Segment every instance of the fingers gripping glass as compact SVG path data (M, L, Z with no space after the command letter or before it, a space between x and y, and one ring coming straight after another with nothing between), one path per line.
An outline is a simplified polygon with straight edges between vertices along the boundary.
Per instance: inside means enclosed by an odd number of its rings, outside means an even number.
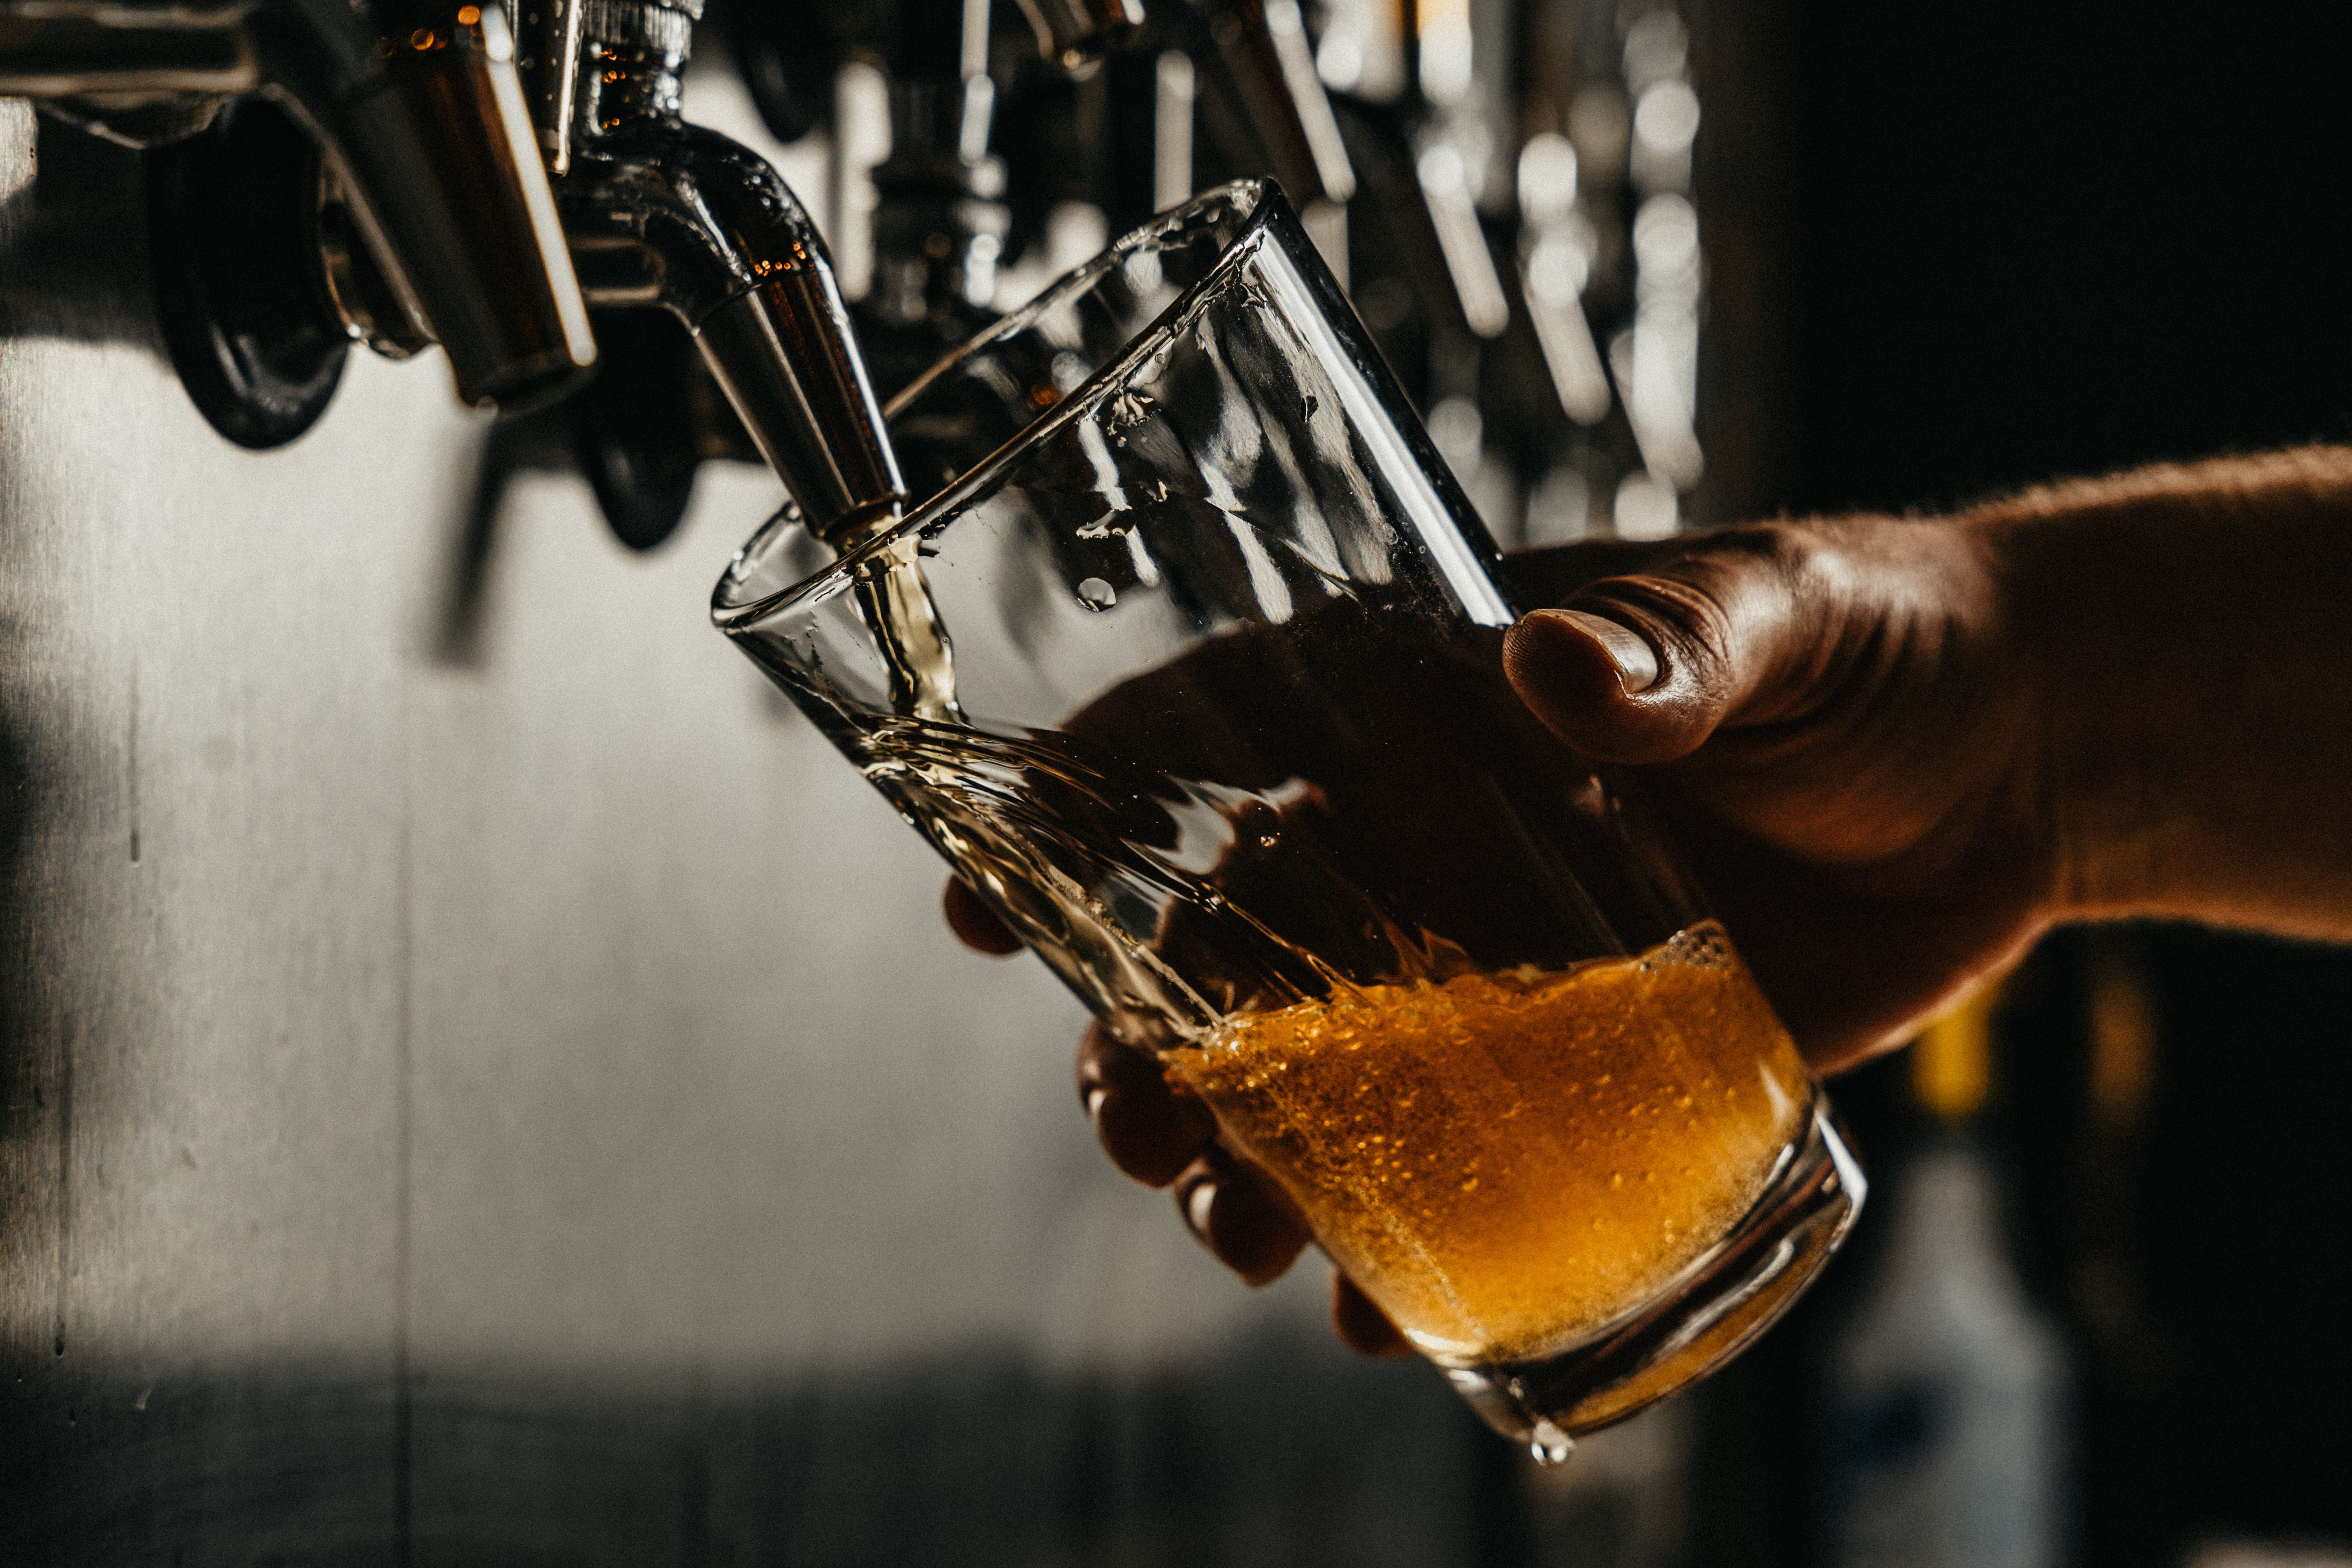
M1718 1366L1790 1303L1845 1234L1864 1187L1787 1036L1635 802L1533 720L1503 679L1499 639L1512 618L1490 542L1300 227L1269 186L1234 184L1140 230L938 366L894 404L890 424L911 483L938 492L903 524L828 564L787 515L751 541L717 590L717 621L1116 1033L1214 1111L1221 1141L1287 1192L1326 1250L1495 1426L1549 1457Z

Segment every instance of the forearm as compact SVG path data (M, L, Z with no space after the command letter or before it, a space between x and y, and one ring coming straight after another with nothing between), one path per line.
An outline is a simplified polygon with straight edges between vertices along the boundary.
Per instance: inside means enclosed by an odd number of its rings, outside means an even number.
M2053 914L2062 919L2170 914L2318 938L2352 939L2352 449L2310 448L2254 458L2225 459L2044 489L1968 514L1959 523L1985 538L2002 574L2005 614L2034 674L2039 721L2033 771L2054 838Z

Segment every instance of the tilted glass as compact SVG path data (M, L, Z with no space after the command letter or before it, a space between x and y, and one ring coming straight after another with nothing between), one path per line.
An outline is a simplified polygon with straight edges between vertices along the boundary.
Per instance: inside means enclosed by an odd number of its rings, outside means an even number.
M1305 234L1271 187L1244 183L1213 193L1142 229L945 361L892 405L890 425L910 482L937 491L903 523L828 563L787 513L753 538L718 587L715 618L1018 934L1125 1040L1211 1106L1226 1145L1282 1184L1328 1251L1496 1426L1549 1456L1713 1369L1785 1309L1845 1234L1864 1187L1789 1039L1638 800L1536 721L1504 680L1498 647L1513 616L1493 545Z

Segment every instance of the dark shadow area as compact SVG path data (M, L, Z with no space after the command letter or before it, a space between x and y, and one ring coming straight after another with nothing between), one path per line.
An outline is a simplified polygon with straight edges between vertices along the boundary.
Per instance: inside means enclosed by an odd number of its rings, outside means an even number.
M409 1473L397 1476L391 1375L348 1366L292 1366L176 1373L63 1364L16 1389L11 1420L0 1427L0 1561L30 1564L155 1563L710 1564L975 1568L1105 1563L1192 1568L1229 1564L1430 1567L1517 1563L1524 1538L1507 1448L1427 1370L1350 1362L1318 1336L1275 1329L1248 1335L1206 1363L1146 1373L1050 1374L1011 1350L983 1348L757 1387L709 1389L627 1379L426 1373L414 1379Z
M451 528L430 636L430 656L436 664L447 668L473 670L484 668L488 661L489 591L502 511L511 484L526 471L563 471L571 467L568 426L561 410L549 410L492 424L483 440L466 508Z
M48 1262L37 1277L0 1282L0 1289L28 1305L40 1302L48 1309L38 1316L53 1323L51 1354L62 1341L62 1270L70 1246L59 1189L66 1171L71 1110L70 1061L53 1023L35 954L34 923L39 919L38 889L29 886L21 862L40 795L23 731L24 695L5 671L22 668L22 636L8 617L0 617L0 1248L1 1254ZM14 1373L4 1347L0 1347L0 1380Z
M2345 435L2352 395L2352 208L2336 195L2352 184L2352 100L2344 93L2342 62L2352 58L2352 13L2309 0L2252 11L2157 12L2108 0L2058 8L2010 3L1952 10L1834 2L1804 7L1794 108L1801 337L1796 458L1786 493L1765 501L1803 510L1940 506L2036 479Z
M56 896L29 850L43 834L54 834L65 784L54 729L55 665L37 563L45 519L28 513L9 475L0 473L0 557L11 573L0 594L0 1255L16 1261L0 1283L0 1318L19 1330L21 1342L0 1346L0 1388L17 1383L65 1352L65 1282L74 1243L68 1227L75 1082L71 1022L43 958L43 939L57 917ZM0 334L135 342L161 355L145 264L140 164L136 155L64 127L37 121L37 173L0 211Z
M0 336L131 344L164 358L167 354L155 320L154 288L147 242L145 178L140 153L42 116L37 119L37 174L33 184L12 202L5 254L0 256Z
M1699 27L1710 95L1701 205L1722 216L1709 247L1720 389L1723 514L1939 509L2049 479L2352 435L2352 98L2342 89L2352 13L2317 3L2187 15L2117 4L1946 8L1831 4L1708 6ZM2352 1538L2352 1357L2340 1329L2352 1268L2333 1239L2352 1218L2352 953L2183 928L2061 933L2018 979L1994 1033L2000 1065L1990 1137L2008 1182L2010 1229L2031 1296L2067 1331L2083 1447L2074 1490L2079 1563L2162 1568L2214 1536ZM1822 1356L1884 1246L1891 1190L1876 1192L1848 1254L1791 1321L1708 1389L1695 1464L1692 1562L1741 1565L1808 1562L1819 1528L1808 1499ZM2087 1060L2092 986L2119 961L2145 977L2155 1019L2154 1077L2127 1136L2095 1125ZM1854 1072L1832 1087L1873 1172L1894 1173L1919 1130L1901 1058Z

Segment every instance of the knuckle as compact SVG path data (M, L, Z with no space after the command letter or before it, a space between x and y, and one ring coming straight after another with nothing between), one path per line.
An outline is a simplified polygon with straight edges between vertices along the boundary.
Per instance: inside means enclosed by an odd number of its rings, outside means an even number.
M1840 552L1837 544L1816 525L1783 520L1739 525L1706 536L1706 551L1738 578L1742 592L1772 591L1789 593L1825 574L1835 575Z
M1725 594L1729 585L1717 567L1703 561L1689 560L1654 574L1612 579L1593 585L1590 596L1604 602L1601 607L1630 610L1637 629L1659 644L1669 664L1705 682L1722 665L1727 652L1733 602Z
M1782 520L1726 528L1684 541L1675 554L1637 573L1593 584L1585 594L1603 614L1614 611L1654 641L1670 671L1651 705L1659 714L1714 711L1739 696L1759 679L1758 660L1778 644L1780 630L1824 605L1835 605L1860 570L1841 541L1818 525Z
M1687 635L1702 677L1726 678L1733 672L1741 628L1782 622L1791 606L1833 595L1853 573L1839 544L1817 528L1801 522L1778 521L1733 526L1705 536L1684 563L1678 620Z

